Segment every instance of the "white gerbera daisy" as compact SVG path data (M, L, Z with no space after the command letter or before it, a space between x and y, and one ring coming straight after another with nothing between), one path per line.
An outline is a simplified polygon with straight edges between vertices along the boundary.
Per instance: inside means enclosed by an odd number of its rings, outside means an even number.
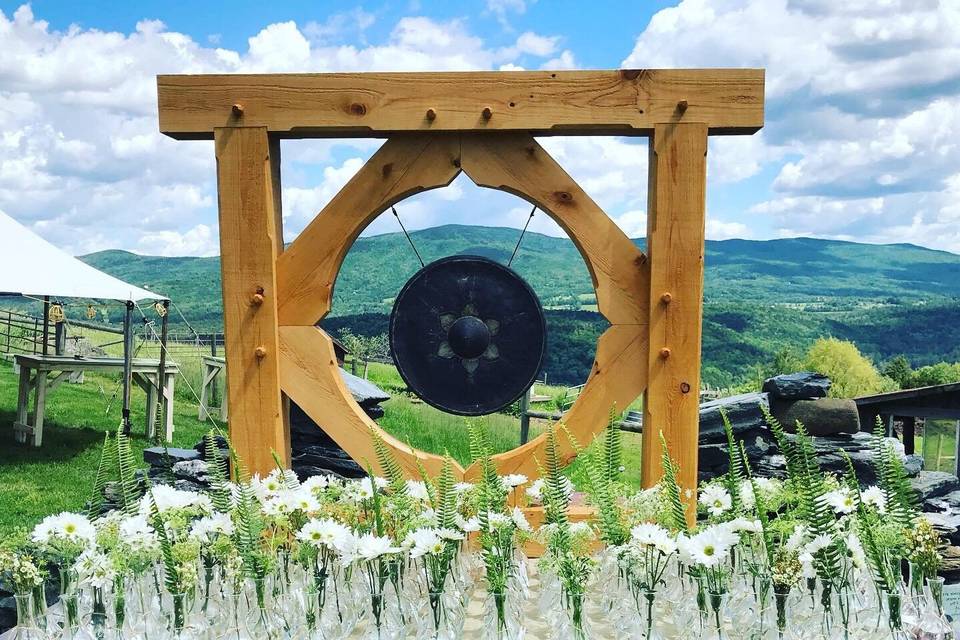
M838 514L845 515L853 512L856 508L856 497L848 487L841 487L825 494L824 499L833 509Z
M330 549L337 548L338 542L351 535L349 529L340 523L328 518L310 519L296 534L297 540L318 548L323 547Z
M699 497L699 501L707 510L713 516L720 516L731 508L732 504L732 499L727 489L719 484L708 484L701 492Z
M738 537L725 528L718 526L712 526L689 538L688 550L694 563L709 567L718 566L726 560L733 545L738 541Z
M886 495L880 487L876 486L872 486L861 492L861 498L864 503L875 507L879 514L886 514Z

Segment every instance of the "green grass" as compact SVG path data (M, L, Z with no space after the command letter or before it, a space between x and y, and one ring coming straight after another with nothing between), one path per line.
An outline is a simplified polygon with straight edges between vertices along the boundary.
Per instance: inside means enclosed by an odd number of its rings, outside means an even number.
M63 384L48 396L42 448L14 443L11 427L16 411L17 378L8 362L0 362L0 463L0 538L18 527L30 527L47 514L82 509L90 495L105 433L116 429L120 420L120 397L112 395L118 378L87 374L83 385ZM390 433L420 449L440 454L447 452L462 465L470 464L466 419L443 413L396 390L403 386L395 369L388 365L372 364L369 373L370 379L393 394L393 398L384 404L385 415L379 422ZM192 447L212 425L197 421L197 406L178 392L175 404L175 429L173 447ZM519 420L503 413L473 419L487 426L496 452L507 451L519 444ZM142 460L142 450L150 445L143 434L145 396L136 386L132 392L133 450L135 459ZM639 487L640 435L627 433L625 438L626 481ZM581 462L575 461L565 470L579 487L585 482ZM540 433L545 423L534 420L531 425L531 438Z
M108 398L113 389L113 379L88 374L83 385L63 384L48 396L42 447L38 448L14 442L11 425L16 416L17 379L7 361L0 364L0 431L2 442L0 457L0 537L18 527L31 526L45 515L65 510L80 510L89 497L105 433L118 427L120 420L120 399L118 394L107 413ZM196 405L178 401L175 406L175 429L173 446L192 447L211 426L198 423ZM131 411L134 425L132 446L135 459L142 460L142 450L150 445L144 435L145 397L138 387L133 390ZM100 394L99 385L107 392L107 397Z

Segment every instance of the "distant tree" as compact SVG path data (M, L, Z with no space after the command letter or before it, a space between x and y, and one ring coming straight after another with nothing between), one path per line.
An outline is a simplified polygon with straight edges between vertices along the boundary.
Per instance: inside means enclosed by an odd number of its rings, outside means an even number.
M897 384L892 380L880 374L869 359L861 353L853 343L832 338L820 338L811 347L807 354L805 363L807 368L830 377L833 383L830 392L833 397L850 398L878 393L895 389Z
M791 346L787 346L778 351L774 354L771 375L781 375L801 371L804 367L804 360L801 354L797 352L795 348Z
M389 344L386 334L381 334L370 336L358 335L353 333L348 329L343 329L339 332L340 340L351 356L351 370L354 375L358 375L357 370L358 362L363 365L362 376L365 380L368 374L369 364L372 360L385 357L389 351Z
M909 388L913 388L945 384L956 382L960 382L960 363L956 363L952 364L943 362L932 365L922 367L913 372L909 380Z
M887 362L883 370L883 375L895 381L901 389L911 388L911 382L914 372L908 359L903 355L898 355Z

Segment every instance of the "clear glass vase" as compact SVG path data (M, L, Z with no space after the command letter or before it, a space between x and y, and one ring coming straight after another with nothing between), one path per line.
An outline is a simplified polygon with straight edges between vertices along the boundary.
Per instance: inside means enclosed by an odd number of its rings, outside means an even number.
M488 592L484 605L482 636L485 640L520 640L525 636L525 631L522 621L519 596L509 590Z
M399 606L399 600L392 586L389 582L381 589L369 590L367 594L367 606L364 612L364 630L363 639L368 640L394 640L404 637L404 623Z
M790 618L790 590L789 586L774 586L774 599L777 637L781 639L784 638Z
M427 592L420 600L415 621L416 637L434 640L452 640L460 638L466 618L467 596L454 585L450 585L446 590L439 592Z
M40 640L46 637L44 632L38 627L34 615L33 597L31 593L14 595L17 617L17 625L4 637L10 640Z
M663 637L659 632L657 622L656 599L657 593L652 590L643 590L638 592L634 598L634 603L636 610L636 628L633 635L644 640L659 640Z
M728 604L729 594L721 591L717 592L712 591L707 593L708 607L708 622L704 630L703 638L711 640L728 640L728 635L727 622L730 618L728 610Z

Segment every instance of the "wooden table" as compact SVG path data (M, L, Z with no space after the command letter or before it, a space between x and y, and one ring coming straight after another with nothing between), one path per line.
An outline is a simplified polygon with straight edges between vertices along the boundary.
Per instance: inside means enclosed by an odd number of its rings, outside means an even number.
M226 366L224 357L208 355L203 355L202 359L203 371L198 419L202 422L213 418L214 412L218 413L220 420L226 421L228 417L228 404L226 398L227 388L224 384L224 391L219 407L209 405L217 377L224 371Z
M86 371L108 373L123 372L124 367L123 358L82 357L47 355L16 355L15 363L19 370L19 388L16 420L13 425L15 437L18 442L27 442L31 437L33 446L41 447L43 430L46 396L71 376L76 376ZM156 429L158 391L162 391L162 397L165 404L165 436L167 442L172 442L174 385L179 369L176 363L167 361L163 384L158 384L159 359L133 359L132 364L132 380L146 392L146 434L149 439L154 437ZM31 391L34 395L33 424L29 420L28 409Z

